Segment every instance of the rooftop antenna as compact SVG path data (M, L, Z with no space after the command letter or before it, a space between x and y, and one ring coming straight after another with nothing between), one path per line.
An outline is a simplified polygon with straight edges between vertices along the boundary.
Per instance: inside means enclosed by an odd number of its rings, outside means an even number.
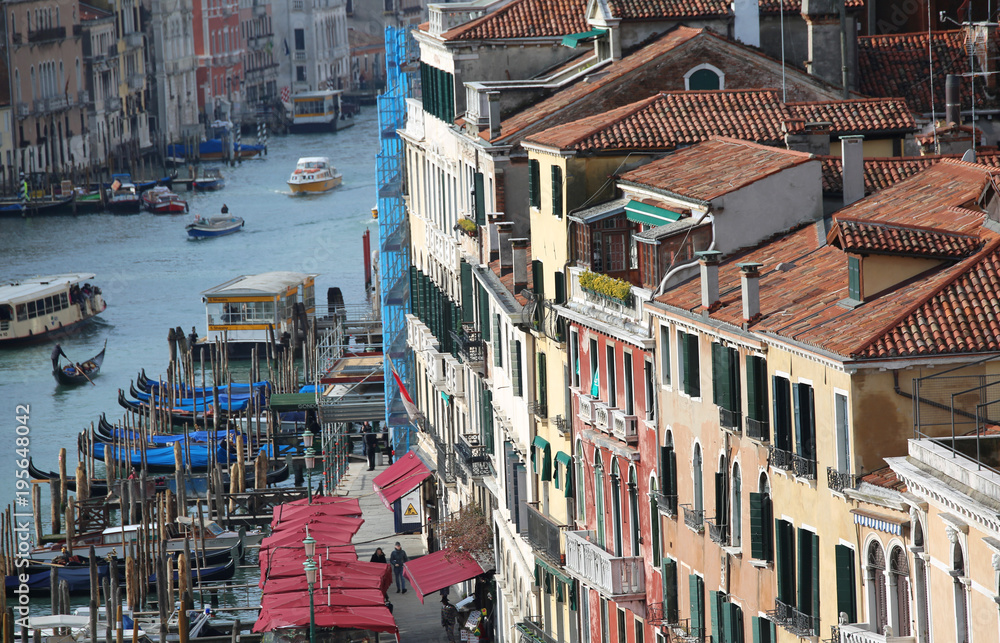
M932 126L934 138L934 151L935 155L940 154L940 149L938 137L938 129L936 119L934 84L933 54L932 41L931 7L931 3L927 2L927 11L928 59L930 83L930 93L932 113Z

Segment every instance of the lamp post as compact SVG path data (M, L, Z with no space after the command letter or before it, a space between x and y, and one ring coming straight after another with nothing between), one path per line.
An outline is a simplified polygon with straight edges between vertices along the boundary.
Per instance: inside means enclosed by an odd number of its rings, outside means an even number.
M312 470L315 465L315 451L313 447L314 435L307 425L307 427L303 435L303 443L305 447L305 462L307 478L308 496L308 504L312 505L312 497L311 476Z
M311 556L304 562L304 569L309 591L310 607L309 616L310 614L309 637L310 643L315 643L315 622L314 599L314 585L316 578L317 566ZM312 546L315 547L315 540Z

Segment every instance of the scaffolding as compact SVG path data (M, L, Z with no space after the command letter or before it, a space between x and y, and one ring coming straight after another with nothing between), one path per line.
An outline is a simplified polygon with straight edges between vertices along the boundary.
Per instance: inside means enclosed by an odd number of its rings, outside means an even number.
M378 99L380 150L377 156L377 204L379 224L379 286L384 337L385 373L391 373L390 359L403 383L412 383L413 360L406 350L405 316L409 311L409 273L410 259L408 225L404 200L404 155L403 142L397 131L405 127L407 99L410 95L410 82L408 42L413 42L407 28L385 27L386 90ZM385 377L385 421L391 436L393 448L397 453L407 452L414 441L410 438L414 427L406 412L398 385L393 377Z

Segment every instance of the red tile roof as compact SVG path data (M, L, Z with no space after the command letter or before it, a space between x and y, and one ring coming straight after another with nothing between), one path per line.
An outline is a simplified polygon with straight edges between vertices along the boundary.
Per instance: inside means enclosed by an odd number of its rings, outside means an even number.
M807 122L828 122L832 124L831 130L840 136L864 133L870 135L881 133L908 133L918 129L912 114L904 101L899 99L876 98L817 102L789 103L787 105L791 113Z
M865 196L884 189L935 164L945 158L959 159L961 155L933 155L935 156L871 158L864 159ZM842 194L843 190L842 162L841 157L826 156L822 157L823 169L823 192L829 194ZM989 153L977 153L977 164L1000 168L1000 155L995 148L990 148Z
M948 159L942 161L923 172L842 210L836 218L857 219L898 225L932 227L942 231L978 235L986 244L977 253L959 262L948 262L889 289L851 309L839 304L847 295L847 257L840 248L822 243L813 223L723 262L719 272L721 301L711 314L714 320L737 325L743 324L739 263L749 261L763 264L760 281L760 320L751 325L753 331L771 334L849 358L875 359L1000 350L1000 321L995 313L1000 296L1000 238L983 224L983 213L958 207L975 203L995 169ZM700 282L695 278L668 291L656 301L686 310L701 312Z
M976 235L957 234L926 228L867 221L838 217L828 237L829 241L846 252L868 254L885 254L954 259L958 259L970 256L982 246L982 240Z
M628 20L684 19L731 16L731 2L724 0L609 0L612 17ZM785 14L792 13L797 17L801 10L801 0L758 0L761 14L779 13L779 8L783 5ZM864 7L864 0L847 0L847 8L852 9Z
M863 475L860 481L877 486L901 492L905 492L907 488L904 482L899 479L891 468L887 466Z
M452 29L441 35L445 41L509 39L555 37L587 31L591 29L585 19L586 0L515 0L497 10Z
M509 268L501 269L499 258L488 263L490 269L495 273L500 280L502 284L515 298L521 306L527 305L528 301L521 293L521 289L515 292L513 281L513 270ZM529 243L526 253L527 273L527 278L526 282L529 288L533 281L531 250L531 246Z
M928 33L865 36L858 38L859 91L872 96L903 97L914 111L925 114L931 113L931 77L928 61ZM969 57L964 46L964 34L961 30L932 32L930 36L933 54L933 74L934 104L939 115L944 113L944 87L946 74L963 74L969 72ZM970 105L971 85L968 78L961 78L961 99L964 109ZM977 89L977 106L984 107L996 104L984 92ZM978 82L977 88L984 83Z
M642 166L623 175L620 181L663 189L690 198L708 201L770 176L784 169L801 164L816 158L810 154L760 145L735 139L719 137L697 145L683 149L664 158Z

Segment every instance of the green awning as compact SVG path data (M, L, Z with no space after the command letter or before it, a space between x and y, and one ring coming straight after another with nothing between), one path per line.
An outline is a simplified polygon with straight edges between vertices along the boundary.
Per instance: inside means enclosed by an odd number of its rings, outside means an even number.
M548 441L542 437L536 435L533 441L533 446L542 449L548 448L550 445Z
M557 451L555 458L557 465L553 475L553 479L556 489L562 488L562 484L569 480L570 480L571 462L571 456L561 451ZM562 483L560 482L558 463L562 463L564 467L564 474ZM564 494L569 497L568 493Z
M271 411L280 412L285 412L305 410L312 410L317 408L316 397L315 393L296 393L292 394L272 394L270 397L268 407Z
M561 451L558 451L555 456L555 461L562 463L568 470L571 466L572 459L571 456Z
M561 45L576 48L580 43L594 40L606 34L608 30L602 29L595 29L589 31L567 35L562 38Z
M551 565L543 559L536 556L536 571L538 566L553 576L559 581L567 585L572 585L574 581L566 573Z
M664 225L675 222L681 218L681 214L673 211L645 204L631 199L625 206L625 210L627 219L634 222L658 226Z

